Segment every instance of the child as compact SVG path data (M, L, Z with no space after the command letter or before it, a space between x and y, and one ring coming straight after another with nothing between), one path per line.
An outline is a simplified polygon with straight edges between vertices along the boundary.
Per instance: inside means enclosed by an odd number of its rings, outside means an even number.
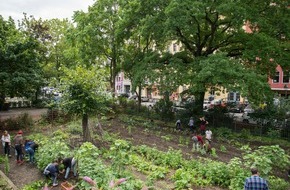
M4 154L10 157L11 157L10 152L11 141L10 136L6 130L5 130L3 135L2 136L1 141L2 139L2 143L4 150Z

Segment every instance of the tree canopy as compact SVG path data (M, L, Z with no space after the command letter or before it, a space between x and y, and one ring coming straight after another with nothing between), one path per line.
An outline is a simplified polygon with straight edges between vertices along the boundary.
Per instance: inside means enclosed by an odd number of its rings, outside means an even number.
M41 59L39 51L39 43L36 39L20 30L16 28L14 21L11 19L5 21L1 15L0 18L0 34L1 38L0 43L0 82L1 86L0 91L0 104L3 104L6 96L13 97L17 96L20 97L30 97L36 92L38 87L42 82L41 68L39 63Z

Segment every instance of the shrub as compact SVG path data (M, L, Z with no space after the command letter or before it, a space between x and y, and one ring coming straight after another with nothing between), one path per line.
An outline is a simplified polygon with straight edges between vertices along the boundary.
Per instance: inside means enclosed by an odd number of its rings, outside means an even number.
M272 176L270 176L268 180L269 189L274 190L290 189L290 187L289 183L288 183L284 180L283 179Z
M32 118L28 113L24 113L14 118L10 118L5 120L2 122L1 123L1 129L4 130L15 130L24 129L29 127L33 127L34 123Z

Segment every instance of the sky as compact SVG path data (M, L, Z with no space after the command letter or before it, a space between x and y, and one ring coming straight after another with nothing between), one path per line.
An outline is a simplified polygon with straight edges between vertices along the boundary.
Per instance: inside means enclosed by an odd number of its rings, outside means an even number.
M87 12L88 7L94 3L94 0L0 0L0 14L6 21L10 15L15 21L23 19L23 13L27 13L28 16L33 15L37 19L41 18L44 19L60 18L58 19L66 18L71 19L75 11L80 10Z

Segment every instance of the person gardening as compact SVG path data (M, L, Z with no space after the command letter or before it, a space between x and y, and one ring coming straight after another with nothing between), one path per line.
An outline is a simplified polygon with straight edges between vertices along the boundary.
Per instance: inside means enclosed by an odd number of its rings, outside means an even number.
M65 157L62 161L61 159L61 163L65 166L64 167L65 174L64 179L68 179L69 176L69 172L72 170L74 174L74 177L78 176L77 175L76 167L77 161L74 157L70 157L66 158Z
M47 177L51 178L53 186L54 187L58 186L57 178L60 172L59 169L59 164L58 160L54 160L52 163L48 164L44 170L43 174Z

